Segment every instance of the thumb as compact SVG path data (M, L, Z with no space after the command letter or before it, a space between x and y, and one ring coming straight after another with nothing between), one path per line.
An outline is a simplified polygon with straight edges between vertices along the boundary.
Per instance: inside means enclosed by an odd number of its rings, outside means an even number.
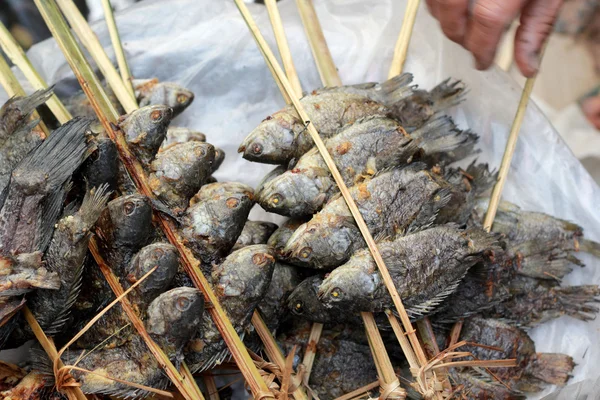
M543 44L546 40L551 32L561 6L564 0L531 0L522 11L520 21L521 23L516 33L515 40L515 60L521 72L527 77L532 77L538 72L540 61L540 51Z

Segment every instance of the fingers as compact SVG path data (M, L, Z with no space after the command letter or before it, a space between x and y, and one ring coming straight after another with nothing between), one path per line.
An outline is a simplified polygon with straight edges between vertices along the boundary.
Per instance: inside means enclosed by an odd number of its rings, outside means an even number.
M475 58L477 69L483 70L489 68L493 62L499 42L507 26L518 14L525 4L527 0L478 0L473 9L465 37L464 47L472 53ZM550 0L554 2L558 0ZM546 0L539 0L543 2Z
M541 47L551 32L561 6L564 0L531 0L525 7L521 14L521 23L516 33L515 40L515 60L522 74L527 77L533 77L538 71L540 62L539 58Z
M463 44L467 26L469 0L430 0L427 2L432 2L435 10L434 17L438 19L445 35L451 40L459 44Z
M583 112L587 119L595 128L600 130L600 96L593 96L595 97L590 97L582 101L581 106Z
M426 4L428 9L430 13L434 18L438 19L438 16L436 8L436 0L426 0Z

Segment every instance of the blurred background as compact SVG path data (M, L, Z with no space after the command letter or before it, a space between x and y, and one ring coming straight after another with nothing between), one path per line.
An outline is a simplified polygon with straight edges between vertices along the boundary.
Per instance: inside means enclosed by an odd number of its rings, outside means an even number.
M583 164L596 181L600 184L600 0L566 0L560 17L555 26L555 33L550 39L534 91L534 99L544 111L576 156ZM51 36L47 29L32 0L0 0L0 18L25 49ZM517 23L507 33L504 44L497 57L497 63L500 68L507 70L516 81L523 84L525 80L520 75L513 62L512 54L513 48L512 43ZM91 21L102 19L104 15L100 0L74 0L82 12ZM117 11L143 0L111 0L113 8ZM249 2L263 2L259 0L245 0Z

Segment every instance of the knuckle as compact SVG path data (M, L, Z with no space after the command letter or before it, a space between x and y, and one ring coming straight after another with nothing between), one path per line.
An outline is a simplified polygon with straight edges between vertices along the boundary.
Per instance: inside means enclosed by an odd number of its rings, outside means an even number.
M510 16L508 16L506 11L500 3L491 0L485 2L477 3L473 10L473 18L486 28L495 28L506 25L509 20Z

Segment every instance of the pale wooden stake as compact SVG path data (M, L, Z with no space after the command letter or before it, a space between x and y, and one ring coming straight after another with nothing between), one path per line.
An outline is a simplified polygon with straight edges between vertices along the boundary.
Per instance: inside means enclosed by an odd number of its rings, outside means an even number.
M128 63L126 59L124 50L116 23L112 7L109 0L102 0L102 4L104 9L105 18L118 65L120 74L125 86L135 101L135 94L133 86L131 72Z
M388 78L391 78L398 75L402 72L406 59L409 45L417 13L419 8L420 0L408 0L407 6L398 39L394 50L394 54L391 66L389 71Z
M334 63L320 24L313 4L312 0L296 0L296 2L310 45L322 82L327 86L341 86L342 84L337 70Z
M97 37L77 7L72 0L55 0L81 42L88 51L94 60L119 101L123 106L127 114L137 109L137 103L132 93L128 91L123 81L108 57Z
M152 199L154 195L149 187L143 168L131 153L121 133L117 135L113 130L112 125L117 121L118 115L107 97L98 80L74 39L63 18L54 0L34 0L37 6L90 101L100 121L111 138L116 144L122 161L134 181L139 192ZM208 282L199 269L199 263L185 246L176 232L172 222L158 215L158 222L170 242L178 249L185 269L194 283L204 294L208 304L213 306L207 309L229 348L240 370L247 381L253 394L259 399L274 398L272 393L266 385L255 366L246 349L218 301ZM183 394L187 393L188 385L181 385L181 376L174 366L169 362L166 372ZM120 76L118 80L122 86Z
M304 366L305 370L303 377L303 384L308 385L312 369L316 355L316 349L322 333L323 329L323 324L319 323L313 323L311 327L311 332L310 332L306 348L305 353L303 357L302 364Z

